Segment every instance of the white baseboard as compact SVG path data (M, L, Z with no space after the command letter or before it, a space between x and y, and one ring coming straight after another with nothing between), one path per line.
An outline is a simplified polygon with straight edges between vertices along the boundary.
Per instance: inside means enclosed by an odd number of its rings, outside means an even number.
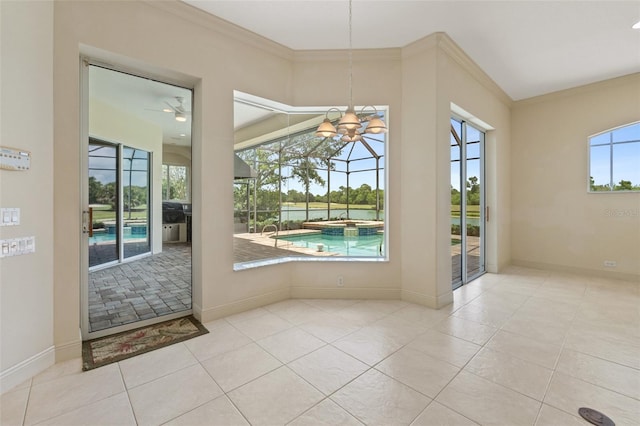
M55 347L51 346L43 351L15 365L0 373L0 393L4 393L18 385L30 379L37 374L43 371L49 367L55 364Z
M234 314L239 313L281 301L286 300L290 298L290 293L289 288L284 289L264 294L233 302L226 304L203 310L200 308L202 324Z
M594 276L602 278L607 278L635 282L640 282L640 275L613 271L583 268L570 266L550 264L546 263L528 261L524 260L512 259L511 264L515 266L528 267L528 268L576 274L581 275Z
M439 296L435 297L411 291L406 290L402 290L402 300L409 302L414 303L428 307L434 309L439 309L452 303L453 303L453 292L449 292Z
M296 299L308 298L309 299L384 299L399 300L401 293L400 289L392 288L329 288L307 287L291 287L291 298Z

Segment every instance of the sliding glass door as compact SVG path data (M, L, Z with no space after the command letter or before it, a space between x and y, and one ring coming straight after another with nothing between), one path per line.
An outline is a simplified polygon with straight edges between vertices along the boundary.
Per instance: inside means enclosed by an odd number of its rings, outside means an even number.
M452 284L454 289L472 280L485 272L484 249L484 225L485 217L484 194L484 133L462 119L451 118L451 127L451 228Z
M151 249L150 230L150 170L151 154L146 151L121 145L104 142L92 138L89 142L88 164L89 246L88 260L90 270L116 264L133 257L150 253Z

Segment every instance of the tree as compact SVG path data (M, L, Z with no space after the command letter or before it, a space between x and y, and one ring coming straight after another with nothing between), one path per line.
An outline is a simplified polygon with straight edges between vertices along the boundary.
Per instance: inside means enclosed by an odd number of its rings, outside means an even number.
M633 186L631 181L623 180L621 180L614 188L614 190L619 191L629 191L634 190L634 186Z

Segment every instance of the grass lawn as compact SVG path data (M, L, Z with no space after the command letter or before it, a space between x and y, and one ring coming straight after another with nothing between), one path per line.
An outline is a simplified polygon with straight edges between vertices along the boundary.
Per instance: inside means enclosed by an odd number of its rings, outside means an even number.
M467 205L467 217L480 217L480 206L478 205ZM456 217L460 217L460 205L451 205L451 216Z

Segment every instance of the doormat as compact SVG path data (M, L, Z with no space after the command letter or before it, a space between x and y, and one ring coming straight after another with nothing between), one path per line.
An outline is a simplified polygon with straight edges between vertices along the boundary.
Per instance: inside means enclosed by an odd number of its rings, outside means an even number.
M207 329L192 316L167 321L149 326L83 342L83 372L96 368L177 343L208 333Z

